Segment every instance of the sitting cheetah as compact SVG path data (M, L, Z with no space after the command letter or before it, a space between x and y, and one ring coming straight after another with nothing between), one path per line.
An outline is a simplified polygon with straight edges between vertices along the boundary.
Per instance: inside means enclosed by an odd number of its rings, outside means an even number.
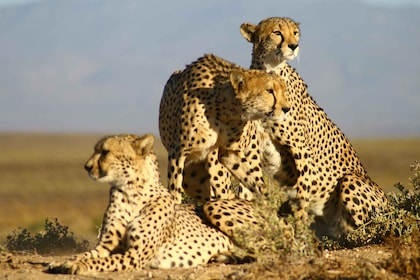
M84 166L91 178L99 182L111 184L109 205L105 213L98 244L95 249L78 256L62 264L51 264L47 272L60 273L83 274L104 271L127 271L140 270L147 267L159 268L182 267L190 267L208 263L211 257L231 250L233 246L229 238L220 231L211 226L204 220L202 210L192 205L180 205L175 202L168 190L160 183L157 160L152 150L154 138L151 134L141 137L125 134L114 136L105 137L97 143L93 154ZM220 221L222 225L227 224L234 216L231 211L228 216L219 211L205 214L212 220ZM244 213L250 213L249 207L236 204L239 221ZM212 207L211 202L207 205L211 210L220 209L219 204Z
M268 119L284 120L289 108L288 104L285 100L285 88L283 82L260 70L246 70L234 64L213 55L205 55L186 67L183 71L177 71L170 77L165 87L160 105L159 118L159 126L161 139L168 152L168 170L169 188L174 193L176 200L180 203L183 187L189 195L201 201L207 201L216 198L232 198L227 188L228 184L224 181L225 175L229 170L239 181L253 192L262 193L265 186L259 162L259 150L254 147L253 152L245 147L251 146L241 139L255 139L257 134L253 125L249 120ZM185 184L183 180L184 169L188 169L188 165L199 161L198 166L209 175L193 186ZM193 169L193 173L198 171Z
M297 56L299 49L300 30L299 24L288 18L275 18L264 19L257 25L246 23L242 24L240 30L245 39L253 44L252 63L251 68L274 72L286 82L287 94L287 100L291 106L290 115L287 122L279 122L275 120L269 120L262 122L264 130L271 140L273 145L266 144L262 152L264 165L268 166L267 170L279 181L281 185L289 187L291 196L289 202L282 207L281 212L293 209L297 210L297 216L304 215L304 210L314 213L318 218L318 222L315 227L319 234L334 237L344 234L369 220L371 216L382 209L387 202L386 196L379 186L371 180L361 163L352 146L341 130L333 123L307 92L307 86L299 75L287 62ZM325 227L318 227L318 225L328 225Z

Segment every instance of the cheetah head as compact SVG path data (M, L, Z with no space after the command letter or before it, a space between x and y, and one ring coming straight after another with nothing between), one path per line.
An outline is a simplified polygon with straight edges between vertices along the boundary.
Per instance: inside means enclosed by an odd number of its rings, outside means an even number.
M154 135L147 134L141 137L129 134L122 134L120 135L108 136L103 138L95 145L94 152L85 164L85 168L89 175L92 179L101 182L119 185L124 184L129 181L142 169L142 164L149 159L151 154L154 156L152 150L154 142Z
M262 20L257 26L251 23L243 23L240 28L240 32L246 40L253 44L253 49L252 68L257 69L263 69L267 71L272 71L276 69L285 62L293 59L299 54L299 44L300 34L299 23L293 21L292 19L280 17L273 17Z
M285 119L290 108L286 98L286 87L284 81L277 76L265 72L261 70L241 70L237 69L232 71L230 75L230 81L235 93L237 99L241 103L243 110L242 119L247 120L269 119L276 120L280 120Z

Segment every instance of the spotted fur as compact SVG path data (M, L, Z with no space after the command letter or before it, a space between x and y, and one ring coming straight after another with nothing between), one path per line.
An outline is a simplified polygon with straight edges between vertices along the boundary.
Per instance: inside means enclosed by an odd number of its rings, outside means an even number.
M301 77L287 62L295 57L299 49L300 30L299 24L288 18L267 18L256 25L249 23L241 24L241 32L245 39L253 44L252 63L250 68L264 70L277 74L278 78L285 81L287 90L286 96L291 108L287 122L281 122L269 120L262 122L262 127L266 134L266 141L262 151L265 170L287 188L291 199L281 208L280 213L293 211L299 216L304 216L308 212L314 213L318 218L318 223L314 225L319 234L325 234L335 237L348 232L367 221L384 207L387 202L386 196L379 186L371 180L351 144L340 129L330 120L325 112L316 103L307 91L307 86Z
M152 150L154 139L152 135L139 136L127 134L105 137L96 144L94 152L84 167L95 181L111 184L109 205L104 215L102 227L98 243L94 249L83 254L76 256L62 264L51 264L48 271L52 273L86 274L107 271L133 271L151 267L156 268L189 267L206 264L211 258L225 252L230 252L233 247L231 240L224 234L213 226L209 222L204 216L202 208L191 205L179 205L174 201L167 188L160 184L157 160ZM208 217L214 220L211 213Z
M177 71L168 80L161 100L159 114L159 124L161 140L168 151L168 173L169 187L179 203L183 189L191 196L203 202L215 199L226 199L234 197L229 188L230 182L227 173L232 173L245 186L252 192L263 193L265 186L260 165L259 152L257 146L250 148L253 144L248 144L251 139L258 143L257 132L252 120L267 119L273 119L284 120L285 116L289 109L285 97L285 88L283 82L260 70L246 70L232 63L213 55L205 55L186 67L183 71ZM190 181L184 180L184 175L190 179Z

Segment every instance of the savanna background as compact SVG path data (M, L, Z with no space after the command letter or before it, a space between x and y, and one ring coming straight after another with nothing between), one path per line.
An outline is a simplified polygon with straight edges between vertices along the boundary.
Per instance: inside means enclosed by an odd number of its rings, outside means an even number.
M109 185L94 182L89 178L83 167L85 162L93 151L93 146L102 135L68 134L55 134L1 133L0 138L0 146L4 149L0 161L1 182L0 197L0 211L1 215L0 228L1 241L4 244L7 235L17 228L27 228L35 232L42 230L44 226L45 218L58 218L61 223L68 226L78 237L89 240L94 244L102 219L103 213L107 206ZM353 139L353 143L370 175L388 192L395 191L394 184L399 182L408 187L408 178L413 174L410 170L410 164L420 157L420 138L408 138L406 139ZM166 151L158 140L155 147L160 164L162 182L166 182Z
M93 246L108 199L108 185L91 182L82 166L92 152L94 143L104 135L118 133L154 133L158 138L158 119L159 101L165 82L171 73L205 53L213 53L246 67L250 64L251 45L240 36L239 25L246 21L256 23L269 16L288 16L301 23L301 50L299 59L292 62L309 86L309 93L350 139L371 177L387 191L395 191L394 184L399 182L409 187L410 163L420 159L420 56L416 55L420 47L420 2L389 0L344 1L322 0L282 1L276 0L252 1L172 1L60 0L0 0L0 245L5 246L7 236L20 227L35 232L42 231L46 218L56 218L73 232L77 238L89 240ZM166 151L157 139L156 148L160 163L162 182L166 182Z

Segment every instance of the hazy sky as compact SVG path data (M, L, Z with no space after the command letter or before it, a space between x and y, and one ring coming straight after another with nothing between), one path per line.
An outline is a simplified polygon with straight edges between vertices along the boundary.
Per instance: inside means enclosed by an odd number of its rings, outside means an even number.
M370 3L388 5L404 5L409 4L420 5L420 0L362 0L362 1Z
M0 44L0 131L39 131L112 133L123 132L147 132L158 133L158 108L163 86L170 74L204 53L211 52L245 67L249 67L251 46L239 35L238 28L243 21L257 22L268 16L289 16L301 22L302 34L300 60L292 62L309 86L309 92L335 123L350 137L367 136L393 136L420 135L420 96L418 92L420 85L420 60L416 54L420 48L418 8L393 8L366 5L362 2L332 0L294 1L265 0L264 6L253 1L171 1L109 0L39 0L40 5L20 6L1 9ZM420 3L416 1L367 0L363 2L400 3ZM25 0L0 0L0 5L22 4Z
M29 2L40 1L38 0L0 0L0 5L12 5L25 3Z
M362 1L370 3L385 5L402 5L411 4L420 5L420 0L360 0ZM0 0L0 5L12 5L25 3L30 2L41 1L43 0ZM344 1L346 0L342 0L340 1ZM85 0L88 1L90 0Z

